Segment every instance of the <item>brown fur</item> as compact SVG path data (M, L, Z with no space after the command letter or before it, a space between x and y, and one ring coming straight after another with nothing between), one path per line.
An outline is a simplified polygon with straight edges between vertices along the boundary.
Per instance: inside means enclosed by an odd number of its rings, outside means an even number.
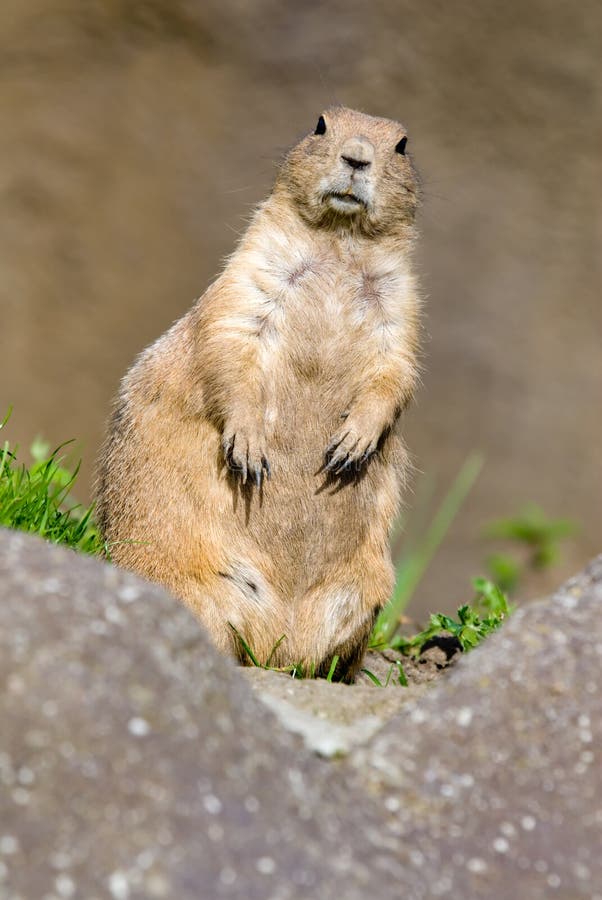
M375 615L388 598L394 581L387 537L398 507L407 464L397 420L412 395L416 377L417 293L410 263L417 187L410 159L394 149L406 132L400 124L336 107L325 112L326 133L307 135L285 158L271 196L261 205L221 275L183 318L141 355L124 378L99 465L97 492L99 522L115 562L165 585L197 614L221 649L241 656L230 622L265 663L280 636L287 635L270 661L277 666L304 662L325 674L335 653L340 656L336 676L351 681L360 664Z

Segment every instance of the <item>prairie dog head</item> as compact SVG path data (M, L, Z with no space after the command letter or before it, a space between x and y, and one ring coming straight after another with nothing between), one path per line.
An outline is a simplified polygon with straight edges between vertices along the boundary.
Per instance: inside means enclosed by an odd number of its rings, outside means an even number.
M304 219L314 226L331 227L373 235L392 233L413 222L417 201L417 184L416 175L406 150L407 134L403 126L395 121L369 116L344 107L332 107L319 116L315 130L300 141L286 156L275 186L289 193Z

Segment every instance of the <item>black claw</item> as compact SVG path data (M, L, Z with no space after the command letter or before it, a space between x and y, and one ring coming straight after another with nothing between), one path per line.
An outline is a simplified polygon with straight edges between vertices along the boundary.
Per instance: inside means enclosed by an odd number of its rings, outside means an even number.
M256 471L255 469L255 481L257 488L261 488L262 478L262 471L261 469L257 469Z
M325 456L328 462L329 457L342 442L347 436L349 432L348 431L338 439L334 439L327 447L325 452Z
M327 472L338 474L340 469L345 463L348 458L348 454L335 454L330 461L324 470Z
M356 465L356 470L358 470L364 466L376 453L376 450L369 450L364 452L361 457L357 460Z
M271 479L271 467L269 462L266 457L262 457L262 462L261 460L262 468L265 470L268 480Z
M338 475L342 474L349 469L353 462L353 460L347 457L342 463L336 470L335 474Z
M325 464L324 471L329 473L333 471L338 465L340 461L340 457L334 456Z

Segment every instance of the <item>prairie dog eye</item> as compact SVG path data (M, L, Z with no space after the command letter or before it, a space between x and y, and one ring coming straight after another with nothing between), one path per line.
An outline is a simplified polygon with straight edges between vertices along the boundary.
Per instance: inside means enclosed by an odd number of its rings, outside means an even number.
M323 135L326 131L326 123L324 117L320 114L316 127L314 134L319 135Z
M394 151L402 155L405 155L405 153L407 142L407 136L404 136L397 144Z

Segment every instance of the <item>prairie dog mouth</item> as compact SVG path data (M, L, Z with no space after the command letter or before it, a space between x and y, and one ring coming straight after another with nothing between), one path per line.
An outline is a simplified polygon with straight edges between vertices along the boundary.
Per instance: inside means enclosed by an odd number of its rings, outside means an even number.
M363 199L352 193L342 193L330 191L325 194L324 200L332 209L338 212L342 212L347 214L357 211L358 209L366 207L366 203Z

